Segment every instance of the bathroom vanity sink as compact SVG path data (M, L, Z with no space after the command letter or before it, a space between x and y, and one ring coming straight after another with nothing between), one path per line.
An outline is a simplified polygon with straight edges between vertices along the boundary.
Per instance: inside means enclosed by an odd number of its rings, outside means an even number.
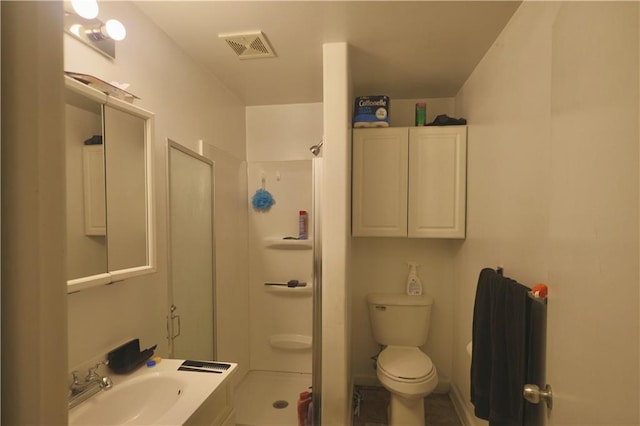
M233 413L229 378L235 371L237 364L227 363L231 366L223 372L201 371L182 371L178 370L184 360L165 359L151 368L144 366L132 373L125 375L110 375L114 385L111 390L101 392L69 411L69 425L179 425L202 424L223 424L232 419Z

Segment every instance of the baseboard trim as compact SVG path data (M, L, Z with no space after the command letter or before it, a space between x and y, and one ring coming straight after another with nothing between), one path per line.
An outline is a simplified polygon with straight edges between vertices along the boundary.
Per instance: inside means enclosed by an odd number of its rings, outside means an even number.
M464 426L476 426L477 424L474 415L468 411L465 401L462 397L460 392L455 383L451 383L449 396L453 404L455 410L459 418Z

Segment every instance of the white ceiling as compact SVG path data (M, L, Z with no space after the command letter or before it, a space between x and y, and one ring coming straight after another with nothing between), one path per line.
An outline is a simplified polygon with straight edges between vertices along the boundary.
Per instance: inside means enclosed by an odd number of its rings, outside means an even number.
M187 53L208 68L247 105L259 105L322 102L322 43L345 41L349 43L352 78L355 96L382 94L399 99L450 97L455 95L502 30L519 5L519 1L232 1L136 1L139 8ZM257 31L263 32L277 54L276 58L240 60L219 34Z

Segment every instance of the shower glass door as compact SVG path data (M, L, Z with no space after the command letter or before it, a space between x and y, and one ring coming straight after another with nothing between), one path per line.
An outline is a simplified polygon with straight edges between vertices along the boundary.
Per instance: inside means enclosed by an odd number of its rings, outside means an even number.
M168 141L169 195L169 240L170 260L169 264L170 284L170 312L168 316L168 330L172 357L182 359L215 360L214 311L215 286L214 279L213 191L213 162L191 151L172 141Z

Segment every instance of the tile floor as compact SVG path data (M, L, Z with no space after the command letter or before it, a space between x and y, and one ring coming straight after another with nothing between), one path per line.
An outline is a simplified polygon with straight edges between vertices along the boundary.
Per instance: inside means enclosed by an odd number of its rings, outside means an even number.
M368 386L356 386L356 390L360 392L361 397L360 410L359 416L354 416L353 426L380 426L387 425L387 416L386 412L389 399L389 392L382 387ZM425 422L427 426L461 426L462 424L457 415L448 394L430 394L425 399Z
M297 426L297 400L300 392L307 389L311 384L311 374L306 374L265 372L267 371L251 371L245 378L236 391L235 398L235 418L237 426ZM389 399L389 392L382 387L374 386L356 386L355 390L361 394L360 410L359 415L353 417L353 426L387 426L387 416L386 412ZM425 398L425 420L427 426L462 426L459 420L449 396L445 394L432 394Z

